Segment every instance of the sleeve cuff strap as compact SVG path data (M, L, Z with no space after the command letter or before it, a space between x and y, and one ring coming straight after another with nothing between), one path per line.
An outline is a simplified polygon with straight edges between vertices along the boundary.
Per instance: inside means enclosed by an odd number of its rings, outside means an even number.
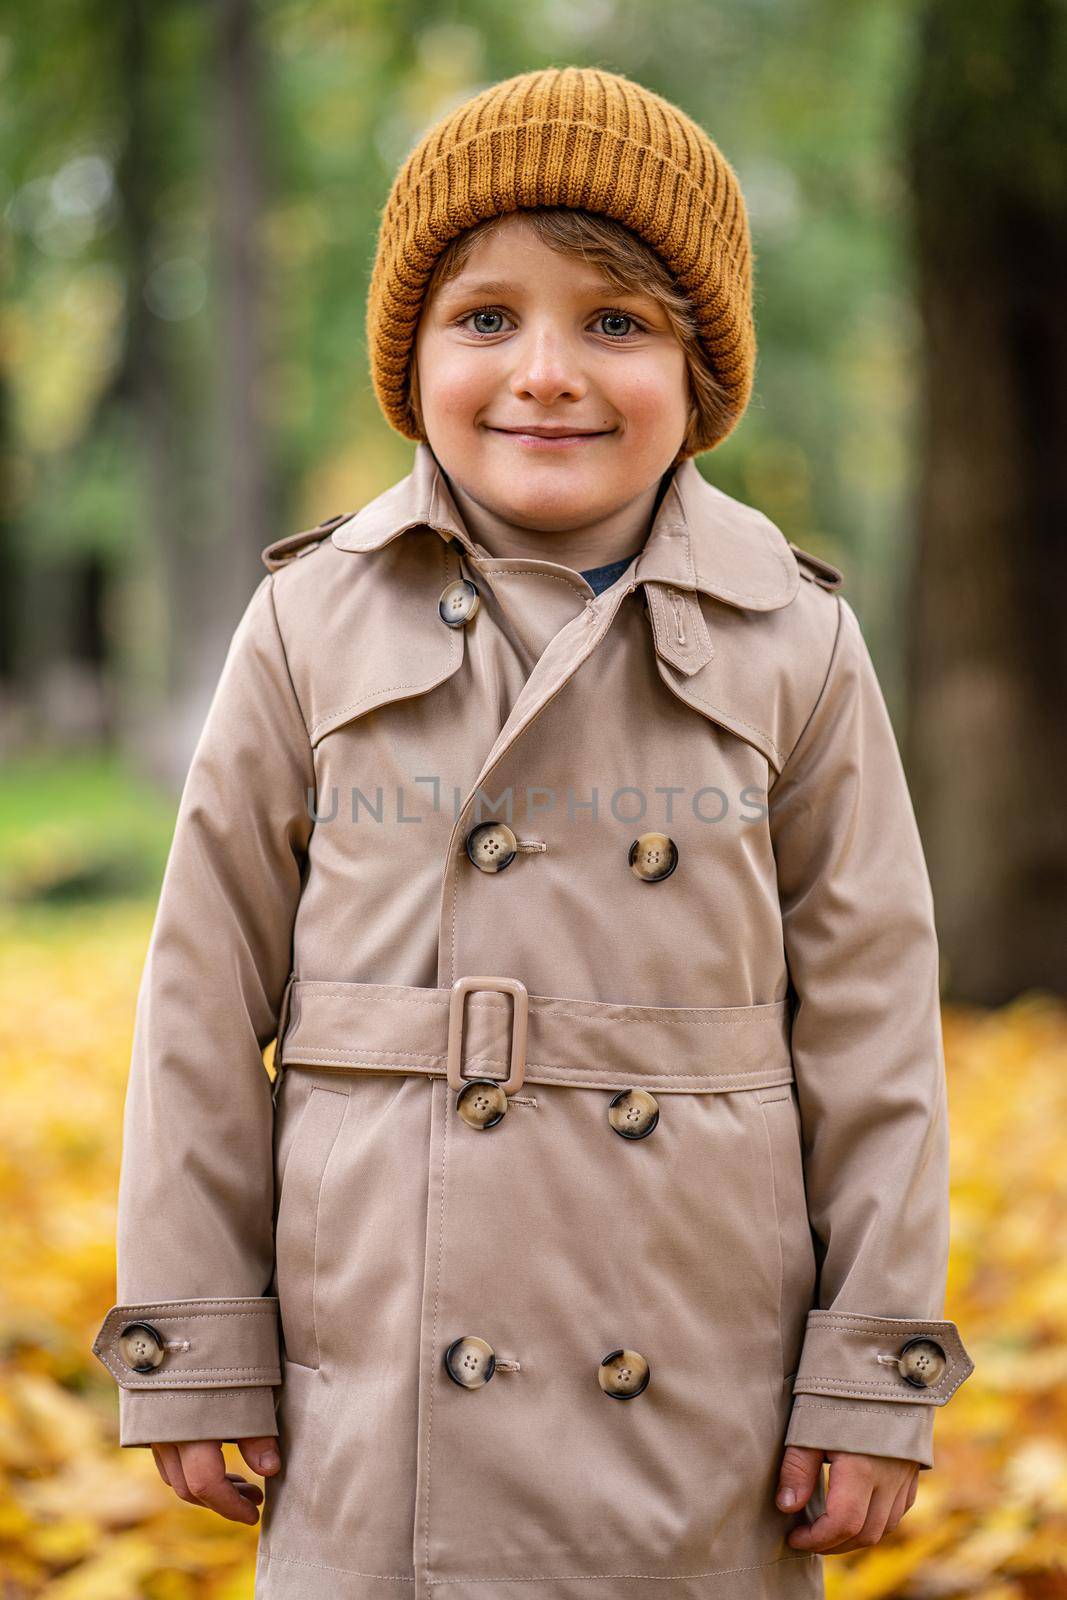
M109 1309L91 1349L124 1390L224 1389L281 1383L278 1341L278 1297L251 1296L228 1299L196 1299L117 1305Z
M974 1369L954 1322L909 1320L825 1310L810 1310L800 1362L793 1384L793 1392L923 1405L943 1405Z

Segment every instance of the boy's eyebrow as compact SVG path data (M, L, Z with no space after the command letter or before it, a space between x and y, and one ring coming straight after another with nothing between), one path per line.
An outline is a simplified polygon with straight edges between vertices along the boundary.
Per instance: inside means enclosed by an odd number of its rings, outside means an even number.
M501 279L466 280L458 277L442 288L441 297L476 295L509 295L522 287ZM590 298L601 296L607 299L624 297L646 299L651 298L639 288L632 290L613 288L608 284L590 286L587 292Z
M516 286L503 280L486 280L470 281L462 279L458 279L447 285L443 292L459 294L508 294L514 292Z

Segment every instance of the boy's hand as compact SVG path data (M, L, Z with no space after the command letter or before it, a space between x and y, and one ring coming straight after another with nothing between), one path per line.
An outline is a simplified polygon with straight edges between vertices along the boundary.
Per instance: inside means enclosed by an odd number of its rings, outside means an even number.
M151 1448L160 1475L182 1500L211 1509L228 1519L254 1524L258 1521L258 1503L263 1497L262 1489L235 1473L227 1473L220 1441L196 1440L184 1442L152 1444ZM236 1440L243 1457L253 1470L264 1476L271 1475L281 1467L277 1438L269 1436Z
M840 1553L877 1544L887 1532L892 1532L915 1500L920 1463L902 1458L789 1445L784 1451L776 1499L779 1509L793 1512L804 1507L815 1487L824 1457L831 1463L825 1511L811 1523L798 1525L789 1532L787 1543L797 1550ZM791 1505L785 1502L782 1492L792 1490L796 1497Z

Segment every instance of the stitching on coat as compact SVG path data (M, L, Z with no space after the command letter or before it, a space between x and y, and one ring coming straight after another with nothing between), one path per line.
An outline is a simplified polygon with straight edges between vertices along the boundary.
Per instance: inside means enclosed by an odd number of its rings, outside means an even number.
M152 1410L164 1400L203 1400L204 1383L192 1389L143 1389L137 1384L122 1384L127 1393L132 1395L147 1394L152 1395ZM276 1389L282 1380L282 1375L265 1384L224 1384L217 1394L211 1395L211 1400L220 1400L223 1404L232 1395L242 1394L244 1389ZM270 1434L269 1438L277 1438L278 1434Z
M491 575L496 575L505 577L515 575L532 575L558 582L564 585L573 592L581 596L581 592L573 582L559 574L544 572L537 569L514 568L510 569L493 564L482 562L480 570Z
M856 1380L839 1380L806 1376L802 1379L803 1384L816 1384L823 1387L809 1392L824 1392L830 1395L839 1394L847 1396L858 1391L865 1393L874 1393L880 1391L900 1392L896 1384L891 1383ZM930 1404L941 1403L952 1395L969 1374L964 1371L949 1388L945 1388L935 1385L926 1389L929 1399L921 1403Z
M674 1582L709 1576L718 1576L767 1569L792 1560L812 1560L818 1558L819 1552L802 1552L779 1558L772 1562L724 1569L712 1569L700 1572L676 1574L618 1573L584 1574L550 1574L521 1577L480 1577L464 1576L448 1578L426 1578L427 1585L440 1586L461 1583L508 1583L625 1580Z
M778 1204L778 1171L774 1153L770 1120L763 1112L762 1118L770 1177L770 1187L775 1219L775 1236L778 1252L778 1297L777 1317L779 1338L780 1366L786 1366L785 1349L785 1334L783 1324L783 1308L785 1285L785 1263L782 1238L783 1221ZM761 1111L766 1102L758 1101Z
M427 1584L439 1586L458 1583L506 1582L511 1583L566 1581L603 1581L607 1579L626 1579L673 1582L708 1576L730 1575L734 1573L763 1570L794 1560L814 1561L819 1558L819 1552L799 1552L768 1563L691 1573L673 1574L613 1573L601 1574L564 1574L534 1575L519 1578L503 1577L459 1577L443 1579L427 1578ZM403 1575L369 1573L354 1569L277 1554L268 1548L264 1553L265 1563L274 1561L312 1569L340 1572L392 1581L413 1583L416 1579Z
M252 1309L237 1311L182 1311L176 1307L187 1304L210 1304L210 1301L144 1303L140 1302L130 1302L145 1313L184 1319L196 1317L215 1317L224 1318L265 1315L276 1311L276 1297L270 1297L270 1302L261 1310Z
M839 1320L824 1320L815 1313L811 1313L815 1318L812 1325L818 1328L834 1329L856 1334L875 1334L886 1333L893 1330L902 1331L909 1331L914 1328L944 1328L944 1323L939 1319L888 1319L875 1323L865 1321L858 1323ZM823 1313L823 1316L840 1317L841 1313Z
M280 1381L280 1374L277 1364L259 1364L251 1366L224 1366L214 1365L203 1367L180 1367L177 1374L171 1373L157 1377L150 1374L137 1373L137 1380L143 1380L143 1386L173 1387L172 1378L177 1377L183 1378L215 1373L248 1373L267 1374L279 1372L279 1377L273 1381ZM105 1364L118 1377L116 1369L105 1356ZM122 1375L135 1370L127 1367Z
M794 1402L794 1410L800 1409L809 1410L823 1410L831 1412L839 1417L843 1414L838 1406L829 1407L816 1401L810 1401L802 1393ZM903 1404L897 1408L900 1416L913 1418L918 1420L926 1416L927 1412L923 1410L909 1409ZM882 1415L882 1413L872 1413L864 1412L860 1415ZM860 1405L864 1404L861 1398Z
M272 1550L266 1549L263 1553L264 1562L268 1564L272 1561L293 1565L313 1570L321 1570L346 1573L352 1575L386 1581L414 1583L416 1579L412 1576L367 1572L361 1569L353 1569L322 1563L318 1563L294 1557L275 1554Z
M438 1247L436 1269L431 1347L432 1367L436 1368L438 1314L442 1271L445 1207L448 1168L447 1149L450 1117L444 1113L441 1152L441 1191L439 1211ZM434 1385L431 1381L427 1419L427 1433L425 1459L426 1484L424 1526L425 1559L428 1566L430 1559L430 1455Z
M455 976L456 931L459 887L459 852L454 852L451 863L452 881L452 893L448 980L454 980Z

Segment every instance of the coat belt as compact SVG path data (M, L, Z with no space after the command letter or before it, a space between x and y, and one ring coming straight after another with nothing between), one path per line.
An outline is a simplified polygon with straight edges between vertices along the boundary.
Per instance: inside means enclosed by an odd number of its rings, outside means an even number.
M290 978L284 994L275 1060L279 1072L303 1066L349 1072L443 1075L455 1089L471 1078L497 1079L511 1094L522 1081L611 1090L637 1086L656 1091L714 1093L779 1085L793 1081L788 1000L741 1007L654 1007L529 994L518 979L463 977L451 989Z

